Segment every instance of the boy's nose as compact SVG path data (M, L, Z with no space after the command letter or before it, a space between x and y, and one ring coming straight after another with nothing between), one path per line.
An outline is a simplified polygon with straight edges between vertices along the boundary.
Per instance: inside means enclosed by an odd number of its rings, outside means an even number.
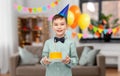
M61 28L60 24L58 27L59 28Z

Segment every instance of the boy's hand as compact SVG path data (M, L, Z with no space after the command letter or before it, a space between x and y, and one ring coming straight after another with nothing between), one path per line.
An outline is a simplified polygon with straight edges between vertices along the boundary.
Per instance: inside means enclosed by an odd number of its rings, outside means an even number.
M69 56L65 56L67 57L61 61L65 64L71 63L70 62L70 57Z
M51 63L50 62L46 56L43 58L43 63L47 65Z

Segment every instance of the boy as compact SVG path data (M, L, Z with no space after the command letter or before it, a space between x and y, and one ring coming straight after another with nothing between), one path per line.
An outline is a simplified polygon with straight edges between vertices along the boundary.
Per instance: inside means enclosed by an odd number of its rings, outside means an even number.
M74 65L76 65L78 62L78 58L77 56L75 43L70 39L65 36L65 32L67 28L67 20L64 16L57 14L53 17L52 22L52 27L55 33L55 37L50 39L46 41L44 46L42 54L43 58L41 60L41 64L46 65L47 69L46 67L46 76L72 76L71 66ZM53 63L49 61L49 53L54 51L58 51L62 52L62 61L60 62L55 62Z

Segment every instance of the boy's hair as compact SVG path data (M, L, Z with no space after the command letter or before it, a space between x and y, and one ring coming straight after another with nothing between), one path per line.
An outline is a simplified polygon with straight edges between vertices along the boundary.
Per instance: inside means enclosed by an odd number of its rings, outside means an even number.
M59 18L63 19L64 18L66 22L67 25L67 18L61 15L57 14L55 15L54 15L52 19L52 24L53 22L53 21Z

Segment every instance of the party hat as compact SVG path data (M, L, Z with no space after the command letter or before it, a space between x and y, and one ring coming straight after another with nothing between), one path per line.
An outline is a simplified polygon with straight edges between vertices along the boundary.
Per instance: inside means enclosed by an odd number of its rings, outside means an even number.
M59 15L61 15L65 17L66 19L67 17L68 12L69 4L61 11L60 11Z

